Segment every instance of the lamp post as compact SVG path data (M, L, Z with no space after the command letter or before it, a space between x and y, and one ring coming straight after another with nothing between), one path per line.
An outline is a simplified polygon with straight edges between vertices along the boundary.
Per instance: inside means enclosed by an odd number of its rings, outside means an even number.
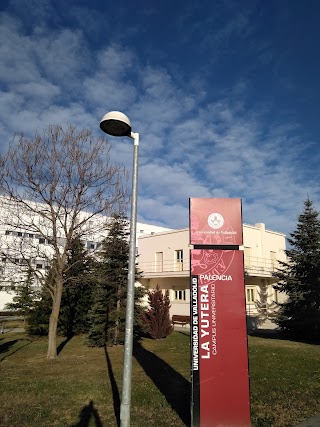
M132 133L130 121L126 115L117 111L113 111L104 115L100 123L101 130L106 133L113 136L126 136L132 138L134 142L132 185L131 211L130 226L129 260L128 271L127 299L126 312L124 355L123 382L122 391L122 397L120 413L120 422L121 427L130 427L130 421L131 392L132 372L133 329L134 317L134 295L135 273L136 245L137 190L138 176L138 163L139 133Z

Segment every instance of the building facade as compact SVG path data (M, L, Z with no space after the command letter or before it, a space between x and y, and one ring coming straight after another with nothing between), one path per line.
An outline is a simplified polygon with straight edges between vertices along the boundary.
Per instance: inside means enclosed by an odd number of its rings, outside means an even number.
M276 307L275 303L284 301L285 296L276 292L273 287L276 281L272 274L278 266L280 261L286 261L285 248L286 239L284 234L266 229L263 223L252 225L243 224L243 244L240 248L244 252L246 309L249 329L264 328L275 328L276 324L272 320L272 314ZM190 309L190 251L192 247L189 243L189 228L180 230L171 230L147 236L142 236L138 239L139 263L139 268L143 273L143 277L139 282L148 289L155 289L158 285L161 290L168 290L171 303L171 315L176 314L189 315Z
M44 277L49 267L53 254L52 244L50 244L50 224L45 224L40 217L35 216L31 218L22 212L18 212L12 203L2 203L0 207L0 311L5 310L5 305L11 301L16 294L17 288L25 284L28 271L31 267L36 272L38 277ZM143 275L139 283L149 290L158 287L163 290L168 290L171 303L171 315L176 314L189 315L190 307L190 258L189 229L175 230L138 222L137 227L137 248L139 268ZM270 328L276 326L272 321L272 313L277 302L282 302L286 297L273 289L274 280L273 273L280 261L285 261L285 234L265 229L265 225L261 223L255 225L243 225L243 247L245 270L245 292L248 323L249 328L266 327ZM86 249L93 252L99 249L100 244L107 234L106 224L108 219L105 215L98 215L86 222L88 231L83 233L83 242ZM62 231L57 243L63 247L66 240ZM41 280L35 283L35 287L40 286ZM80 217L86 217L86 213L82 212Z
M13 298L16 294L17 289L25 284L30 267L34 273L34 287L36 291L41 285L41 280L46 274L50 266L50 261L54 253L50 239L52 232L50 229L50 224L41 223L42 219L40 216L35 214L31 219L29 215L17 210L17 207L11 202L8 203L5 199L0 198L0 292L0 311L4 311L6 304L12 302ZM100 244L107 234L107 224L108 218L104 215L96 215L87 223L88 231L83 233L82 239L86 250L94 252L99 249ZM136 231L137 237L137 243L139 237L171 230L167 228L138 222ZM58 243L62 248L66 241L63 228L62 226L59 234ZM83 211L80 216L79 221L86 217L87 213ZM40 204L38 207L40 213Z

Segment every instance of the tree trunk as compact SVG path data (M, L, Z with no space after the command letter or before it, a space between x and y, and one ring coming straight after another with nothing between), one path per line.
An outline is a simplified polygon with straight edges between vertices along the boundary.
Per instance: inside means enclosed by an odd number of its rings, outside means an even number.
M47 358L50 359L55 359L57 356L57 330L59 314L61 301L63 282L62 278L57 278L55 291L54 298L52 306L52 310L49 321L48 345Z

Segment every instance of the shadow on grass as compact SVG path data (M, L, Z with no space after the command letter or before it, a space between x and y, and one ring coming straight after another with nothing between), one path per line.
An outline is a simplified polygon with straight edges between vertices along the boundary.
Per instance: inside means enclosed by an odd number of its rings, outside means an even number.
M21 341L27 341L24 339L22 340L14 340L8 341L4 343L0 343L0 354L3 353L10 351L10 348ZM32 343L33 340L28 340L26 343L15 349L15 350L8 354L0 358L0 362L1 362L10 356L16 353L21 349Z
M85 405L81 410L79 416L79 421L75 424L74 424L70 427L89 427L92 417L95 424L95 427L103 427L98 411L94 406L94 402L91 400L88 405Z
M64 341L61 342L57 348L57 355L59 355L66 345L73 337L73 335L71 336L66 337Z
M190 399L191 387L190 382L186 380L183 376L176 371L167 363L153 353L147 350L138 342L134 342L133 355L150 378L159 390L164 396L172 408L178 415L185 425L188 426L191 424L190 413Z
M259 329L255 329L257 330L248 330L247 332L248 336L258 337L263 338L270 339L274 339L283 340L288 339L282 332L275 330Z
M181 335L190 336L190 330L184 330L186 331L182 330L177 330L174 332L181 334Z
M120 399L119 390L113 373L112 366L107 350L106 346L105 349L105 353L110 381L112 389L113 397L113 401L114 413L116 418L117 426L118 427L120 426Z
M248 331L248 335L250 336L268 339L277 340L283 340L301 343L305 344L318 345L320 344L320 340L318 338L317 340L305 339L301 337L294 336L284 332L277 330L259 329L251 331Z
M0 343L0 353L2 353L7 352L10 348L12 346L19 341L17 340L10 340L12 341L8 341L4 343Z

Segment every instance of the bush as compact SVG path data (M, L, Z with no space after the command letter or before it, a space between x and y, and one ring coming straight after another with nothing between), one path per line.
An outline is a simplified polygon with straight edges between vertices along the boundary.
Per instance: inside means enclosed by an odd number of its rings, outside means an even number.
M148 296L149 308L142 316L142 325L143 331L153 339L159 339L167 337L173 330L173 326L170 317L169 311L171 306L169 296L168 290L167 289L164 295L157 285L157 288L148 292Z

